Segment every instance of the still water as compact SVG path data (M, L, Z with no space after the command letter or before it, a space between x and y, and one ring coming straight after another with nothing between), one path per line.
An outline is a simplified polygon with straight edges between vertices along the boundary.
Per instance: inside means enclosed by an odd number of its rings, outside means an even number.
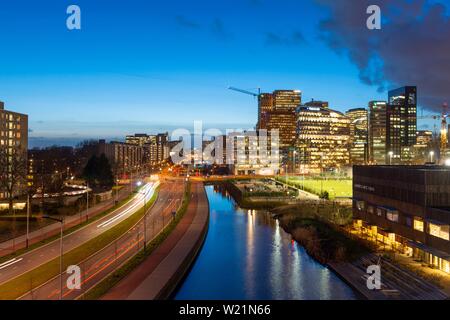
M241 209L225 191L215 186L207 186L206 190L210 206L210 217L209 230L203 247L191 270L175 295L174 299L356 299L353 291L331 271L308 256L304 249L291 240L290 235L284 232L275 220L267 213Z

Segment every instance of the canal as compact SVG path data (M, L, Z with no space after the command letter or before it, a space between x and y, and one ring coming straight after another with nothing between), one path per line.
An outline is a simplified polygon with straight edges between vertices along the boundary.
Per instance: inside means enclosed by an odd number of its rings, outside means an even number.
M242 209L238 207L232 198L222 188L215 186L206 186L207 195L210 205L210 215L209 230L204 244L192 268L175 295L175 299L307 299L356 299L354 292L339 278L331 271L308 256L304 249L291 239L290 235L286 233L268 213Z

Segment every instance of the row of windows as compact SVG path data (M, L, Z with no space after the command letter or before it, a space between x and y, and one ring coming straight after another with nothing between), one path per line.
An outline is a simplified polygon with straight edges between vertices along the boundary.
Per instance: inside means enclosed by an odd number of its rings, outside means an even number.
M405 216L404 225L413 229L420 232L426 232L431 235L445 240L450 240L450 225L437 224L429 222L425 223L420 217L412 216ZM388 210L383 208L377 207L371 205L367 205L367 212L371 214L375 214L380 217L382 217L392 222L400 223L399 214L398 210ZM357 201L356 206L359 211L363 211L365 207L365 201Z

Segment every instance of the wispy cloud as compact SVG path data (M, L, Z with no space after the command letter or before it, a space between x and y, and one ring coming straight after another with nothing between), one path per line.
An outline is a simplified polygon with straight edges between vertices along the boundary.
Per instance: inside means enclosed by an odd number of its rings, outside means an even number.
M178 25L187 28L194 29L198 29L200 26L201 25L192 20L190 20L185 17L181 15L179 15L175 17L175 18Z
M265 35L265 41L266 45L275 46L295 46L302 45L306 43L306 39L300 31L295 31L291 34L287 36L280 34L275 33L273 32L266 32Z

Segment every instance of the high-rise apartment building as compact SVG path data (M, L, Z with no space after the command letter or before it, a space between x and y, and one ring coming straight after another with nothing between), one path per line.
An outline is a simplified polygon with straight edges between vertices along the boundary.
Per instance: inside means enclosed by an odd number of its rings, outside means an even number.
M8 186L6 188L4 183L0 183L0 199L10 198L12 191L12 197L20 196L25 192L26 184L27 162L28 136L28 115L6 110L4 108L4 103L0 101L0 158L0 164L3 168L0 168L0 178L3 182L7 182Z
M369 162L372 164L386 164L386 156L387 152L386 147L386 121L387 103L384 101L369 101L369 130L368 134L369 142Z
M334 169L345 166L350 164L349 150L350 132L350 119L340 112L327 108L300 106L297 111L298 115L297 126L297 146L299 153L300 171L303 173L318 173L325 169Z
M407 164L412 162L413 147L416 143L417 121L417 90L415 86L406 86L393 90L389 91L389 101L387 106L386 121L386 146L389 159L392 164L397 163L402 163Z
M98 151L99 155L103 154L107 157L116 176L125 178L129 176L141 173L145 169L144 160L144 148L137 145L122 142L112 141L108 143L104 140L99 140Z
M364 108L355 108L347 111L346 115L350 120L350 142L349 146L350 160L352 164L366 164L368 160L368 111Z

